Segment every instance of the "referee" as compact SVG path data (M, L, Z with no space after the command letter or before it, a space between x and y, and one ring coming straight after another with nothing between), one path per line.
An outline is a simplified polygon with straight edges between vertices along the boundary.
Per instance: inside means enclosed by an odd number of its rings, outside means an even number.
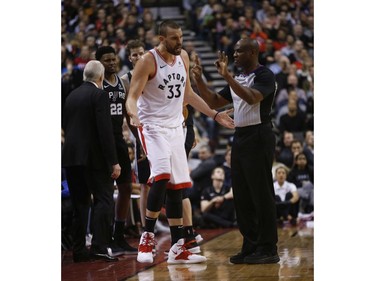
M219 108L232 103L234 108L234 114L235 130L232 148L232 183L235 206L239 229L243 237L243 243L240 252L230 258L230 263L241 264L259 264L276 263L280 260L277 251L277 240L278 242L276 219L276 212L272 174L272 165L275 148L275 137L273 133L270 114L276 90L275 76L269 69L258 62L259 46L256 40L245 38L239 40L234 47L234 63L242 72L234 77L228 70L228 58L224 52L218 52L218 59L215 63L218 73L229 83L217 94L212 92L201 78L202 69L198 57L195 61L195 66L193 70L193 75L196 80L198 89L201 96L212 108Z

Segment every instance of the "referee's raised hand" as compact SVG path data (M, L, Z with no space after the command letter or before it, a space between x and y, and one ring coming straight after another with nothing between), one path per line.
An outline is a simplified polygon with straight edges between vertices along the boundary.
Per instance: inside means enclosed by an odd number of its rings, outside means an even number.
M224 77L227 75L229 75L228 68L228 56L224 53L226 52L218 51L218 58L215 62L215 65L219 74Z

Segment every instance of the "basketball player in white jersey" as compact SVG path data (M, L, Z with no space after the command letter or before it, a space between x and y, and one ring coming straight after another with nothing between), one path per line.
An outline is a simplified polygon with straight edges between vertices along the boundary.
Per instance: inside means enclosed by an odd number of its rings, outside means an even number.
M137 178L141 188L140 207L140 211L142 227L143 229L145 226L145 218L147 206L147 200L150 187L147 183L150 175L150 170L148 160L144 155L143 149L141 148L140 141L136 127L130 125L130 119L127 118L128 123L131 131L137 140L136 143L136 156ZM202 236L194 231L193 227L191 205L190 200L185 189L183 192L183 216L185 239L185 245L188 250L193 253L200 253L201 251L198 243L203 240ZM133 69L121 77L124 81L128 93L132 76L134 67L138 61L147 51L145 51L145 44L139 39L129 41L126 48L126 52L129 60L132 63ZM192 114L192 110L185 105L183 108L183 113L185 126L185 149L188 156L193 145L194 135ZM161 223L157 221L155 227L156 231L162 231L166 227L160 228ZM169 250L164 252L168 255ZM189 125L186 127L187 121ZM188 133L189 138L186 137ZM186 132L187 129L189 133Z
M140 239L137 260L141 262L153 263L152 250L155 244L154 226L165 198L166 211L171 232L172 246L168 255L167 263L197 263L206 261L206 257L192 253L185 248L182 213L182 189L191 187L187 159L184 147L185 138L182 125L184 120L182 112L183 103L189 103L197 110L212 118L224 126L230 128L234 128L234 124L227 111L218 112L212 109L192 90L188 71L189 59L187 52L182 49L182 31L179 25L169 19L161 23L159 27L159 45L143 56L137 63L134 69L128 97L126 104L127 113L131 119L131 125L138 127L139 134L142 141L143 148L150 162L151 173L150 178L152 185L148 197L145 224L145 230Z

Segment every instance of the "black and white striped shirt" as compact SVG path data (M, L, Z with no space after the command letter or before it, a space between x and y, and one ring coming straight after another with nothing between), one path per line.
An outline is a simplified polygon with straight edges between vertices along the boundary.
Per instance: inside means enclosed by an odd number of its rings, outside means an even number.
M264 98L261 102L251 105L238 96L236 94L228 85L218 93L227 100L233 103L234 109L234 122L236 127L244 127L268 122L272 119L270 115L277 88L274 73L266 67L261 65L252 72L247 74L242 73L234 77L242 86L253 88L261 92Z

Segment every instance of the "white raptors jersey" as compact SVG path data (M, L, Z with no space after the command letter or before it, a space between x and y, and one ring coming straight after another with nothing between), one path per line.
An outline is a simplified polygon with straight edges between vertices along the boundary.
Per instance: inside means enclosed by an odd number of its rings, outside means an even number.
M142 94L137 103L138 109L138 115L142 124L156 124L160 126L174 128L182 125L184 120L182 110L185 89L187 76L185 65L181 56L175 56L175 59L171 65L167 63L156 49L148 51L154 56L156 72L154 77L153 77L147 82Z

